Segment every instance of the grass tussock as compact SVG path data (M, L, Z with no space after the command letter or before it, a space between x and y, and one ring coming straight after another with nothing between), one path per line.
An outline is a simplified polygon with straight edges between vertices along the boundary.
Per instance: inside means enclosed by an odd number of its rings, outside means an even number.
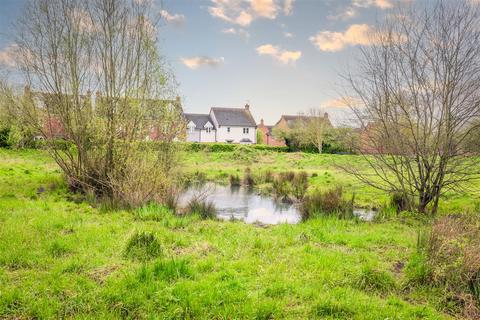
M162 253L162 248L157 238L153 233L147 232L136 232L131 236L126 245L124 252L124 257L128 258L132 260L147 261L160 256Z
M133 213L135 220L144 221L161 221L173 214L172 210L166 206L163 206L154 204L150 204L139 208L133 211Z
M256 182L254 177L252 173L252 171L248 166L245 170L244 176L243 183L246 187L252 188L255 186Z
M325 191L324 192L317 190L306 196L301 203L300 210L303 220L307 220L317 215L327 215L336 216L343 219L353 217L353 200L349 201L344 199L342 187L336 187L336 188Z
M216 216L217 211L215 206L213 202L203 199L195 197L191 199L188 203L186 207L186 214L191 215L198 214L201 218L202 219L214 219Z
M361 270L358 276L355 277L354 286L362 290L382 293L384 294L392 292L396 286L395 280L391 273L381 270L370 265L365 265Z
M408 266L408 274L410 281L422 285L440 288L445 292L443 304L446 310L452 313L460 313L464 318L475 319L480 319L480 218L475 214L467 215L453 215L440 218L434 222L429 233L419 236L418 251L412 258Z
M410 211L412 210L414 206L414 202L413 198L409 195L405 193L400 191L395 191L397 192L393 192L390 196L390 207L394 208L395 209L397 213L399 213L403 211Z
M231 174L229 177L229 182L231 186L236 187L237 187L241 186L241 180L239 176L235 174Z
M300 200L304 197L309 185L308 182L308 175L305 171L298 172L290 171L282 172L277 175L273 181L273 190L276 197L284 199L295 200Z

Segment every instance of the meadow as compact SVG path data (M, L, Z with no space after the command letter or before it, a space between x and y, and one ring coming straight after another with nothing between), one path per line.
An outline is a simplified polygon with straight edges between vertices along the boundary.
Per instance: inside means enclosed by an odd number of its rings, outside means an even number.
M442 291L426 286L412 285L409 279L416 271L412 260L415 256L418 234L425 226L422 221L409 215L367 223L356 220L343 220L333 217L318 217L296 225L256 226L237 221L201 220L197 215L178 217L165 208L152 205L134 210L114 210L90 203L68 192L59 169L44 151L32 150L13 151L0 149L0 318L13 319L76 318L115 319L119 318L178 319L444 319L451 318L442 306ZM231 173L242 174L248 166L254 173L268 169L278 172L294 169L317 174L309 177L312 188L327 188L331 185L342 184L350 192L356 192L359 203L365 206L382 206L389 196L356 182L338 169L337 164L365 165L358 156L256 152L249 154L196 152L184 154L182 166L186 172L216 181L226 181ZM452 195L442 203L441 210L475 210L477 195ZM142 243L141 253L129 249L137 243Z

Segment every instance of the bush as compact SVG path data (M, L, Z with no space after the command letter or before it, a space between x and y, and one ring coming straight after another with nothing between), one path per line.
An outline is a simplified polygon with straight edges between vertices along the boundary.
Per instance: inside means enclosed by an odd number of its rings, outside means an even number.
M147 261L157 257L161 255L162 249L160 244L156 237L153 233L145 232L137 232L132 235L128 241L124 252L124 256L133 260Z
M192 198L188 203L186 209L186 213L189 214L198 214L203 219L212 219L216 217L216 213L217 213L215 206L213 202L202 199L196 198Z
M462 313L464 317L475 319L480 318L480 220L477 214L453 215L440 218L434 222L429 233L423 237L419 237L418 246L418 252L412 257L408 266L409 274L409 280L424 285L432 285L443 289L449 298L444 302L447 307L456 309Z
M335 215L340 218L349 218L353 217L353 201L346 201L343 197L343 191L342 187L337 187L335 188L324 192L318 191L318 190L309 195L305 196L300 207L300 210L303 220L307 220L317 214L330 215Z
M276 196L285 199L294 199L299 200L303 198L308 188L308 173L304 172L295 173L294 171L290 171L286 172L281 172L273 181L273 189Z

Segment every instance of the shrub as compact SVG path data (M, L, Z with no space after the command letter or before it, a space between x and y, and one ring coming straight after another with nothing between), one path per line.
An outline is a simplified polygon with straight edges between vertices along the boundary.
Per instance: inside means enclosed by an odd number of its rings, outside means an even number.
M240 177L237 175L231 174L229 178L230 184L232 186L240 186L241 184Z
M346 201L343 197L343 191L342 187L336 187L336 188L323 192L317 190L304 198L300 207L300 212L304 221L312 217L316 214L335 215L340 218L351 218L353 215L353 201Z
M156 237L153 233L147 232L137 232L131 236L127 243L124 253L124 257L134 260L146 261L157 257L161 255L162 251L161 245Z
M204 200L206 199L192 198L188 203L186 209L186 213L189 214L198 214L203 219L212 219L216 217L216 209L214 203L210 201Z
M408 266L410 281L440 287L446 292L449 301L445 301L445 305L461 311L464 317L476 319L480 316L480 220L477 214L469 214L467 215L451 215L440 218L434 222L429 233L423 237L419 237L418 246L418 251L412 258Z

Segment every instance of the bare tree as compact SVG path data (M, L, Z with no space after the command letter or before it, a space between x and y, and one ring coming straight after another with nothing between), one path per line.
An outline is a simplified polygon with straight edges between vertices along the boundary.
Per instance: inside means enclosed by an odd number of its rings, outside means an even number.
M145 198L149 198L158 184L156 177L168 178L168 172L158 172L172 166L161 166L165 148L159 144L155 155L141 155L144 150L139 142L151 133L152 128L161 128L163 142L170 143L181 126L172 123L181 123L181 107L170 89L171 76L166 72L156 46L157 36L158 9L153 8L153 1L115 0L37 0L28 2L23 16L18 22L16 43L18 50L17 64L22 70L28 85L23 98L15 100L24 118L44 137L54 158L69 179L69 185L74 189L93 192L99 196L125 198L125 180L132 178L132 165L143 165L144 177L129 185L138 190L138 183L146 183L149 177L151 190L144 193ZM71 143L72 147L58 147L58 135ZM140 175L139 168L135 168L136 176ZM149 162L139 161L148 158Z
M346 169L361 180L377 188L388 191L400 191L418 199L418 212L425 212L430 209L433 214L437 211L441 196L451 190L464 190L472 180L478 178L478 158L471 156L463 146L478 124L480 97L480 24L479 7L467 1L438 1L434 3L428 3L424 10L414 7L391 14L372 37L372 45L362 47L357 72L347 77L350 89L355 93L359 103L352 107L362 127L366 129L362 135L363 152L370 167L369 172Z
M315 108L311 108L307 114L307 120L302 123L296 124L303 127L302 139L304 145L312 145L316 147L319 153L322 153L322 149L326 134L328 129L331 127L327 117L326 119L324 114L322 114L321 110Z

